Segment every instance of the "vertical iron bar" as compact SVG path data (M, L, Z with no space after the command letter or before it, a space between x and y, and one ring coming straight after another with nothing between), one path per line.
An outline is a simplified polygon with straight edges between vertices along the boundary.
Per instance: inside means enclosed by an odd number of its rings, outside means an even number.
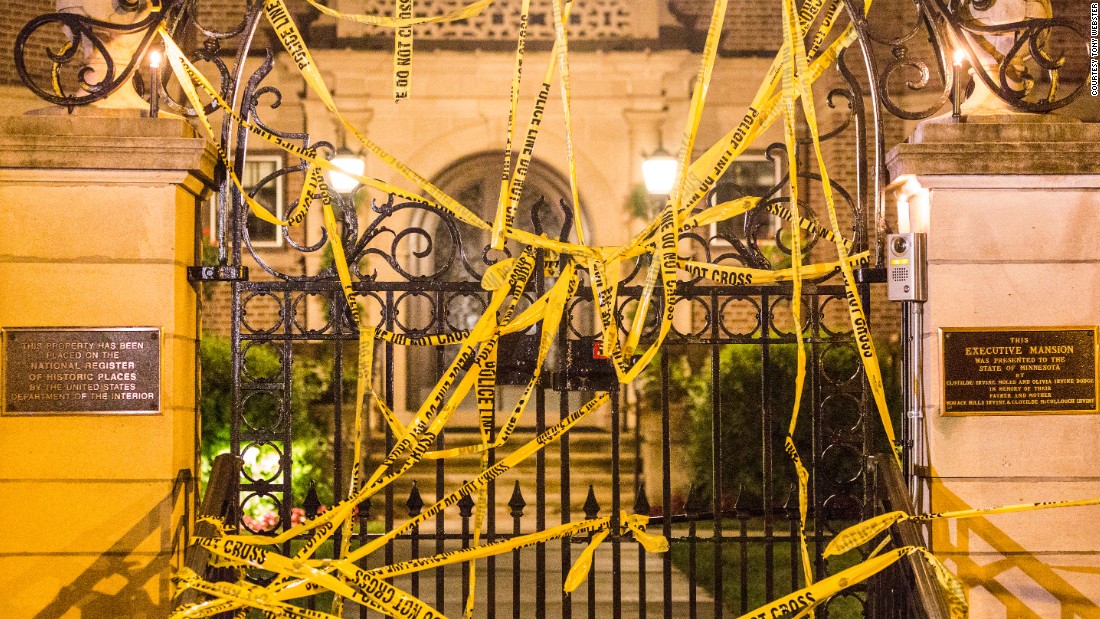
M511 602L513 619L521 619L521 562L520 549L512 550L512 598ZM512 537L518 537L521 533L521 520L525 506L518 481L516 481L511 499L509 501L509 505L513 519L513 528Z
M596 606L596 582L597 578L595 573L591 573L587 579L587 613L588 619L597 619ZM592 554L593 568L596 565L598 550ZM590 533L588 539L590 543L595 535Z
M231 453L241 457L241 423L243 415L243 404L241 394L241 365L243 361L241 351L241 337L242 309L240 301L241 289L241 283L234 280L231 284L231 363L232 399L231 422ZM239 527L239 520L243 512L241 501L240 483L243 472L243 468L234 477L230 495L233 499L233 513L235 517L233 524Z
M638 568L638 589L637 593L639 609L639 619L646 619L647 615L647 589L646 552L644 548L639 544L637 548Z
M697 561L696 517L694 515L689 517L688 541L689 547L688 586L689 606L689 615L690 619L696 619L697 615L697 595L696 591ZM717 591L714 597L716 604L720 604L723 596Z
M565 524L571 521L570 453L570 433L566 432L560 439L560 459L559 463L561 524ZM566 351L568 344L568 337L574 305L567 303L557 335L557 346L559 351ZM564 537L560 544L560 562L563 585L571 566L571 537ZM559 419L563 419L570 414L569 389L563 388L559 395ZM563 619L572 619L572 595L566 593L563 586L561 598L561 615ZM564 352L558 360L557 373L564 376L565 368ZM559 267L564 263L565 258L561 257Z
M570 433L566 432L560 439L560 461L559 466L561 523L565 524L571 521L570 462L570 446L569 441ZM571 566L571 537L567 536L561 540L560 560L563 585ZM558 350L565 351L569 326L569 314L563 318L562 324L559 328L558 341ZM562 608L561 615L563 619L572 619L572 596L566 593L563 587L561 599ZM560 420L569 415L569 392L566 388L561 390L559 404ZM563 372L565 368L561 366L558 371Z
M823 380L822 375L821 343L826 334L821 327L822 316L820 311L822 300L815 294L812 298L814 310L810 342L810 351L809 362L812 368L808 373L812 403L811 427L812 431L811 444L811 459L809 469L810 481L809 500L814 520L814 539L815 573L818 579L823 578L826 574L826 568L823 556L824 517L822 517L823 509L824 493L818 491L823 482L817 467L826 446L824 440Z
M395 394L395 379L394 375L395 359L395 349L392 343L388 342L385 344L386 352L385 395L387 405L393 410ZM384 518L386 530L392 530L394 526L394 488L392 483L385 488ZM386 314L385 318L386 328L391 331L396 329L396 303L394 291L386 291ZM385 450L382 457L393 449L395 442L395 438L388 424L385 424ZM385 564L393 564L393 553L392 544L388 544L385 550Z
M461 564L461 584L460 609L464 608L465 600L472 592L469 587L470 565L470 561L463 561ZM461 546L464 549L469 547L471 533L470 530L470 516L469 512L463 512L460 517L461 523ZM472 498L469 494L466 498Z
M714 615L716 619L721 619L723 613L722 594L724 590L723 539L722 513L723 509L723 473L722 469L723 447L722 443L723 429L722 412L720 406L721 363L718 326L719 321L716 317L711 323L710 361L711 365L711 405L713 443L712 458L712 499L714 559L714 584L713 589L716 600L714 607ZM711 307L717 307L717 291L711 291Z
M291 511L297 499L293 495L293 461L292 457L293 433L293 418L294 412L291 406L292 396L292 376L293 354L291 346L291 327L293 323L289 291L284 290L281 296L283 331L283 339L280 353L282 364L282 379L281 418L285 420L282 435L282 499L280 507L280 528L285 531L291 527ZM289 542L286 546L286 551L289 551Z
M412 559L417 559L420 555L419 543L420 541L420 525L418 524L411 528L410 533L410 554ZM411 575L411 583L410 592L413 597L420 597L420 571L414 571ZM410 518L414 515L410 513Z
M334 407L333 414L334 418L333 457L334 461L333 474L333 495L332 500L333 506L340 501L341 489L347 487L343 483L343 454L344 450L343 431L343 357L343 341L340 337L333 340L333 393ZM333 537L333 558L341 558L340 553L343 535L343 527L337 527Z
M800 589L799 576L801 572L801 551L799 539L799 522L800 518L798 501L797 486L794 486L787 502L786 512L789 522L789 561L791 592Z
M612 615L614 619L621 619L622 613L622 594L621 545L620 522L621 518L620 475L620 414L618 382L616 380L611 389L612 423L612 505L611 522L612 582Z
M435 569L435 593L436 607L442 614L446 614L445 603L446 566L442 565ZM435 467L435 497L437 503L445 496L445 459L437 459ZM442 554L445 550L445 510L438 513L435 519L435 546L437 554ZM446 367L443 347L435 347L436 361L436 368L442 369ZM446 440L445 429L441 428L436 439L436 449L441 450L445 448ZM446 300L442 291L437 291L435 298L435 307L441 310L445 307ZM440 310L436 328L432 330L442 334L444 321Z
M765 581L765 598L769 600L774 598L774 561L773 520L772 516L773 504L773 491L774 455L772 441L774 421L772 417L771 402L771 352L770 345L772 330L772 311L770 298L765 295L762 299L761 314L762 339L761 344L761 394L763 455L762 496L764 525Z
M659 355L661 388L660 392L661 422L661 481L662 533L667 539L671 538L671 449L669 361L667 348ZM673 619L672 598L672 559L670 551L662 554L663 619Z
M546 458L545 449L541 449L536 452L536 530L546 530ZM536 618L541 619L546 618L546 544L537 544L535 548L536 562L536 580L535 584ZM536 436L546 430L546 397L545 388L541 380L536 389ZM540 298L545 292L545 250L539 249L536 254L535 274L536 294ZM539 322L536 328L536 337L541 340L543 323Z
M496 613L496 555L487 557L486 562L486 611L488 619L495 619ZM489 482L486 495L486 531L485 542L491 544L496 540L496 480ZM499 404L497 396L497 391L494 387L492 418L489 431L489 443L495 442L496 434L495 426L496 418L496 409ZM488 449L487 466L491 468L495 463L495 449Z
M740 602L740 611L743 615L749 611L748 587L748 567L749 563L748 540L748 522L750 515L746 510L739 514L740 526L739 534L740 536Z
M360 504L359 521L359 528L358 539L360 547L364 545L368 542L368 525L370 518L369 509L370 511L370 499L368 499ZM368 610L365 606L359 605L359 619L366 619ZM366 559L359 559L358 567L362 568L365 567Z

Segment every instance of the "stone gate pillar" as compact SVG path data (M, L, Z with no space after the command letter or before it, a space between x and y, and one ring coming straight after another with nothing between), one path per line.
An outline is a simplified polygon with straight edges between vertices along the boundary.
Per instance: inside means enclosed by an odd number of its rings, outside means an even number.
M179 562L191 513L196 461L196 295L186 279L186 267L195 263L197 206L213 172L214 155L182 120L58 115L0 118L0 326L3 330L0 430L0 604L11 617L50 616L131 617L166 616L171 605L170 567Z
M930 192L931 206L928 234L928 301L925 305L923 383L925 448L913 454L921 480L923 510L934 512L1045 501L1100 498L1096 452L1100 439L1100 415L1096 414L1096 328L1100 323L1100 259L1094 239L1100 238L1100 125L1029 116L999 116L967 122L926 122L888 157L893 178L910 173ZM973 617L1091 616L1100 604L1100 507L1078 507L939 522L931 527L931 547L968 586Z

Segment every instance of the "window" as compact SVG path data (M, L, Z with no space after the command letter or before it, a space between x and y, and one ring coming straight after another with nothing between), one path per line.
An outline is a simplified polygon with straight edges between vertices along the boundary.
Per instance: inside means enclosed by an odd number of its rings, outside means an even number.
M782 194L782 188L776 190L776 186L782 177L781 161L768 159L762 154L745 154L735 160L718 181L708 197L707 207L713 206L745 196L766 197L770 198ZM750 213L745 213L711 225L710 236L717 237L717 242L732 238L745 239L749 231L745 228L750 222ZM760 243L774 240L774 235L781 225L779 218L763 211L751 219L758 226L752 234Z
M282 219L284 215L284 175L268 178L284 166L282 155L249 155L242 172L241 183L245 190L256 202L265 207L276 217ZM279 227L258 218L244 205L247 212L247 227L248 237L254 247L277 247L282 245L283 239ZM211 231L217 231L217 195L211 198L211 216L210 227Z

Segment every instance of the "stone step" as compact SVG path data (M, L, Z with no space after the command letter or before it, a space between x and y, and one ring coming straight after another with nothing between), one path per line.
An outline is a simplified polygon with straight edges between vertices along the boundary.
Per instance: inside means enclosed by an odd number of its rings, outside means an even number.
M600 434L582 434L571 438L569 446L569 468L608 468L612 458L612 448L610 435ZM621 468L632 467L637 459L636 448L632 439L626 441L625 437L620 443L619 459ZM447 467L475 468L479 465L481 454L465 454L445 459ZM533 435L512 438L507 445L495 450L495 457L498 462L533 438ZM561 446L556 443L544 447L542 451L548 469L559 467L561 460ZM479 438L475 435L450 436L445 444L447 448L478 444ZM516 465L517 469L535 468L537 457L533 455ZM422 460L414 468L429 467L434 470L435 460ZM382 460L382 449L377 449L372 460L376 463Z
M666 596L663 584L663 555L645 553L640 561L637 544L624 540L621 547L619 573L621 592L621 607L625 616L639 617L642 606L657 617L662 615ZM536 616L536 548L532 547L520 551L520 600L513 600L513 554L506 553L496 557L494 570L495 616L511 617L516 609L521 617ZM610 617L614 606L612 572L613 568L612 545L606 541L596 552L587 580L567 599L574 615L580 617L588 616L589 582L594 583L594 609L599 617ZM465 600L466 585L460 563L443 568L421 572L417 580L419 597L448 616L460 616ZM545 592L547 617L561 617L563 608L561 586L569 567L585 547L584 543L572 543L569 566L562 566L562 543L555 541L545 545ZM690 617L692 587L683 574L672 567L672 585L667 598L675 617ZM475 617L488 617L488 569L486 559L477 561L476 575ZM713 616L713 598L701 588L695 587L695 610L698 616ZM411 547L406 540L394 545L394 561L409 559ZM394 578L393 584L407 592L414 590L411 574ZM435 594L438 577L445 583L442 604ZM378 553L367 560L370 567L380 564L382 554ZM457 542L449 539L444 545L445 550L458 548ZM643 565L644 566L645 599L640 598ZM421 545L420 557L432 553L436 547L432 543L430 553Z
M597 478L589 477L582 480L573 480L570 487L569 507L574 518L582 518L590 484L599 508L598 515L608 515L612 507L612 480L610 475L604 475ZM413 480L417 482L417 487L424 505L428 507L437 501L434 478L413 478L394 482L394 516L402 517L407 515L406 503L409 498ZM511 523L511 508L508 504L514 489L514 479L505 478L497 482L495 496L495 504L498 522ZM560 514L562 502L560 479L547 478L545 489L545 503L548 514ZM533 479L520 481L521 493L526 504L523 510L524 517L535 513L536 505L536 488ZM630 482L620 484L620 509L632 511L635 500L635 492ZM459 488L466 477L458 476L453 477L447 476L443 489L447 492ZM373 513L380 514L377 510L383 500L380 496L376 501ZM457 513L458 507L449 507L446 513Z

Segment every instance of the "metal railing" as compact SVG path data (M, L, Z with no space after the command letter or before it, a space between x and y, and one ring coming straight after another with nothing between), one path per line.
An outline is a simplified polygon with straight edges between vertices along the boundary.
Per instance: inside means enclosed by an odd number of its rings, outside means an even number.
M948 619L950 615L945 597L926 561L918 555L912 553L874 578L869 587L869 616L884 619L894 618L905 619L924 617L931 619ZM869 457L869 486L873 493L873 507L875 515L896 511L915 514L899 465L889 454L879 454ZM894 547L914 546L927 547L919 525L911 521L895 523L888 534Z
M203 498L196 516L196 523L194 527L194 537L211 537L215 535L216 529L213 523L200 520L207 517L221 517L227 522L235 522L236 501L233 492L236 479L240 473L242 462L238 456L228 453L224 453L217 456L214 460ZM209 580L217 580L216 568L209 568L209 550L190 543L194 540L188 540L189 545L184 552L184 565L196 573L207 576ZM201 597L195 590L189 589L180 593L176 601L178 605L200 602Z

